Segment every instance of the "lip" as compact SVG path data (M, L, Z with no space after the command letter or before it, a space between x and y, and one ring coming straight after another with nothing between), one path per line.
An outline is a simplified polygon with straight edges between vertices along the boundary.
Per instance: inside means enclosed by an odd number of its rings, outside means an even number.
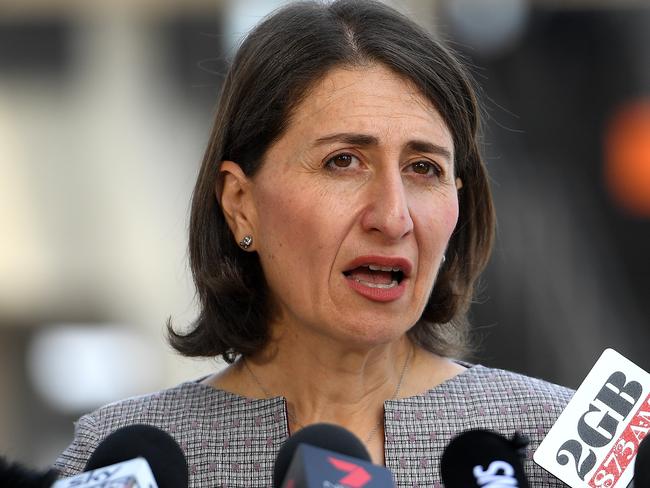
M346 283L356 292L368 299L378 302L389 302L397 300L404 294L413 266L410 260L400 257L376 256L360 256L349 263L345 269L350 270L363 265L373 264L385 267L399 267L403 273L403 277L400 283L393 288L388 289L374 288L366 286L359 282L344 275Z
M359 256L345 266L345 270L351 270L360 266L371 264L374 264L385 267L399 267L402 271L404 275L404 280L410 276L413 266L410 260L406 258L374 255L368 255L364 256Z

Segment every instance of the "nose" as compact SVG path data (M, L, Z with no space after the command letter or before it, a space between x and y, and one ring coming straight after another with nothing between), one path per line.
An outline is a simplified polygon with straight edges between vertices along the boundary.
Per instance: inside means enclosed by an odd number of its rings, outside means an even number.
M387 239L391 241L397 241L413 231L413 223L408 204L407 192L400 174L398 170L375 175L367 190L367 206L362 218L362 227L367 231L380 233Z

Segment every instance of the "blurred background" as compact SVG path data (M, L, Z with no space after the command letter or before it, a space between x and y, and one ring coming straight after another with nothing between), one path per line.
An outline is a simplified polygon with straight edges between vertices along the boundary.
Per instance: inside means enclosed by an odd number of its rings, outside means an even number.
M33 466L47 466L72 439L73 421L83 413L109 401L162 388L212 372L219 362L183 359L171 352L164 339L165 322L170 316L178 329L188 326L196 311L186 257L186 234L190 194L208 137L216 100L228 60L241 38L261 17L284 2L277 1L161 0L2 0L0 12L0 453ZM650 284L650 3L643 0L395 0L390 3L448 41L468 61L481 89L485 109L484 152L491 175L499 222L496 249L470 317L483 345L472 360L525 373L576 388L605 347L612 347L650 371Z

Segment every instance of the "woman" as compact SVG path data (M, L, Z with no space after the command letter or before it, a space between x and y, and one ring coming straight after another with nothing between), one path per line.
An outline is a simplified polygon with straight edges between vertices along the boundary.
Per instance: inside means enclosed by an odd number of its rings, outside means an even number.
M80 470L98 442L116 428L133 423L155 424L174 435L187 455L192 486L269 486L275 453L288 435L314 422L337 423L363 439L374 461L389 466L399 486L434 486L439 482L438 465L443 448L455 434L470 428L489 428L510 436L517 429L530 436L535 448L571 396L569 390L518 375L454 361L466 348L465 316L475 281L489 258L494 222L491 197L477 142L478 110L469 78L454 57L414 23L384 5L366 1L341 1L330 4L298 3L279 10L253 30L239 49L225 82L212 135L194 193L190 229L190 261L201 304L200 316L187 335L170 332L172 345L185 356L223 356L231 365L223 372L152 395L124 400L81 418L74 441L56 463L67 476ZM533 486L560 486L529 461L526 466Z

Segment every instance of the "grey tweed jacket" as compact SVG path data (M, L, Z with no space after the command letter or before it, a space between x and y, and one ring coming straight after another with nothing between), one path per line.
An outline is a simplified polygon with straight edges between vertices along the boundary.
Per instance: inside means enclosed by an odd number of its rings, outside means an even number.
M187 382L163 391L110 404L82 417L76 424L74 440L54 464L66 477L81 472L90 455L105 437L117 428L136 423L155 425L171 434L184 450L190 471L190 488L211 487L272 487L272 473L275 456L288 434L286 402L282 397L260 400L245 398L196 382ZM509 437L517 430L529 436L531 443L525 467L531 487L561 487L565 485L532 462L532 454L572 396L573 390L510 372L474 365L454 378L420 395L385 402L385 463L394 475L398 487L442 487L439 472L440 456L452 437L465 430L475 428L491 429Z

